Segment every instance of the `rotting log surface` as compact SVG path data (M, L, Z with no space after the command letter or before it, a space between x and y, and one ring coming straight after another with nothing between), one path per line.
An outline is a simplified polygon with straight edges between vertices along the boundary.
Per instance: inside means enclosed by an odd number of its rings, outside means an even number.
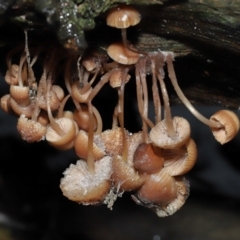
M129 38L137 47L146 51L155 51L159 49L166 51L173 51L177 57L175 63L177 75L181 84L188 97L194 102L205 104L220 104L234 108L239 107L240 97L240 87L238 83L238 78L240 71L238 64L240 61L240 47L239 43L240 35L240 4L238 1L222 0L191 0L187 1L175 0L147 0L137 1L133 0L125 1L123 0L119 2L125 2L134 4L139 10L142 16L142 20L139 26L129 29ZM37 29L38 33L37 38L41 32L45 35L46 31L51 32L53 29L46 20L44 25L43 18L48 16L44 15L39 18L40 14L35 12L34 8L21 8L26 1L17 1L18 8L9 9L2 19L3 23L0 29L2 49L4 53L4 50L6 42L22 41L22 35L12 31L15 29L13 25L21 25L19 15L30 17L31 21L25 21L24 26L29 23L32 29ZM95 18L96 25L94 29L87 33L90 37L89 41L93 42L97 40L97 44L103 46L114 40L116 31L106 26L104 12L99 12L99 17ZM116 4L116 0L110 1L106 1L109 7ZM98 0L92 1L80 1L87 5L92 2L97 3ZM11 26L4 26L6 20ZM173 95L172 99L177 102L177 98ZM111 39L106 39L106 34ZM64 2L74 2L70 0ZM103 1L99 1L103 6ZM121 35L118 33L116 38ZM27 11L31 12L30 16ZM103 35L102 31L106 31Z

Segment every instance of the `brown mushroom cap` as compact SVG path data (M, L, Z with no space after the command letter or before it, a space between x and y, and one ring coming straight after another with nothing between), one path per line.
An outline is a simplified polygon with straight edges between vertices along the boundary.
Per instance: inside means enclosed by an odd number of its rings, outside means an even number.
M211 129L214 136L216 140L222 144L224 144L228 142L234 138L238 132L239 130L239 121L238 117L234 112L227 110L221 110L212 115L210 119L210 120L215 122L219 122L223 127L218 129L217 128L213 128Z
M146 177L146 181L143 186L139 189L137 193L137 197L142 201L147 203L154 204L161 206L165 206L167 205L175 199L177 195L177 188L176 186L174 177L171 177L166 171L162 170L154 174L149 175Z
M164 159L164 168L167 173L172 176L177 176L185 174L193 168L196 162L197 158L197 148L195 143L193 139L189 139L180 149L168 149L163 150L162 155Z
M124 43L114 43L110 45L107 50L108 55L115 61L119 63L128 65L135 64L137 63L140 56L140 54L138 54L127 49L123 44Z
M94 173L91 173L88 168L86 161L82 160L77 161L76 165L71 164L69 168L65 170L64 174L64 178L61 179L60 187L62 191L64 196L73 201L84 204L95 204L103 201L105 196L109 192L110 188L111 164L111 157L107 156L94 163L95 169Z
M115 7L111 9L108 13L106 20L107 24L108 25L112 27L119 28L119 29L126 28L133 26L139 23L141 19L141 16L139 12L134 8L130 6L124 5L116 7Z
M189 182L183 177L177 177L176 180L175 184L176 184L178 190L177 191L177 197L171 202L166 206L162 207L158 207L155 209L156 213L159 217L164 217L169 216L173 214L177 211L182 207L186 200L189 195L189 187L190 189Z
M112 75L110 76L109 83L112 88L116 88L121 86L122 82L123 79L125 83L126 84L128 82L131 77L128 73L125 78L124 80L123 78L124 74L124 71L119 69L119 70L114 71Z
M77 135L75 139L74 146L75 152L78 156L79 157L86 160L88 156L88 136L86 132L82 130L80 130ZM105 155L105 149L103 146L104 144L102 143L100 138L98 136L96 143L95 142L96 137L94 138L93 147L93 156L94 160L98 160L103 158Z
M152 144L148 143L141 143L137 148L135 152L134 153L133 161L134 163L134 167L141 173L149 173L147 174L158 172L163 166L163 162L164 160L161 155L161 149L153 146Z
M112 162L112 170L113 168L112 179L113 181L115 186L121 190L126 191L130 191L135 190L142 186L145 181L145 177L142 176L138 174L133 165L133 155L137 147L141 142L142 144L142 133L136 133L128 137L128 157L127 162L124 161L121 156L117 155L113 157Z
M189 139L190 135L190 126L187 120L181 117L174 117L172 120L174 129L176 134L175 133L174 137L169 137L168 134L166 121L165 119L160 122L154 127L152 129L150 132L150 138L152 142L156 145L161 148L168 149L174 149L179 148Z
M30 143L39 141L45 138L46 130L47 132L47 127L38 122L32 120L27 118L23 115L21 115L18 120L17 124L17 128L23 140L24 140Z
M106 153L110 156L121 155L123 148L123 131L121 130L122 129L118 127L110 130L106 130L100 134L100 137L102 141L104 144ZM125 131L126 136L129 134L127 133L129 132Z
M75 122L70 119L66 118L60 118L56 120L56 122L65 134L63 135L61 135L52 128L51 125L47 128L46 139L47 140L49 144L58 149L62 150L66 150L72 148L74 144L74 141L76 133L76 128L74 123Z

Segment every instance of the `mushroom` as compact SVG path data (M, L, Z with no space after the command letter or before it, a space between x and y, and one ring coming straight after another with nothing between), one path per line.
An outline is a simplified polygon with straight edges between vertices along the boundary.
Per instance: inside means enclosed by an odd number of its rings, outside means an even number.
M138 204L151 209L156 212L159 217L165 217L173 214L182 207L186 200L189 195L189 184L187 180L183 177L170 177L167 173L162 170L158 173L150 175L147 179L145 183L138 191L136 195L132 195L132 199Z
M92 204L90 205L97 204L103 202L105 197L108 193L111 187L110 178L112 170L111 165L111 157L107 156L94 163L94 169L95 169L94 173L89 171L86 161L81 159L77 161L76 165L71 164L69 168L64 171L64 176L61 180L60 187L62 191L64 196L73 201L77 202L81 204L87 205Z
M167 173L172 176L176 176L183 175L190 171L194 166L196 162L197 158L197 148L195 143L193 139L189 138L187 141L181 148L177 149L166 149L162 151L162 156L164 159L164 168Z
M139 171L139 173L147 173L149 174L157 172L163 167L163 164L164 160L161 153L162 152L160 148L154 146L150 143L141 143L137 148L134 153L133 160L134 166L137 171Z
M144 175L140 175L136 170L134 167L133 162L133 156L135 151L138 146L138 145L142 143L142 133L140 132L132 135L128 136L128 150L127 161L123 160L122 156L118 155L115 155L112 159L112 175L111 177L115 187L122 191L130 191L135 190L139 188L144 184L145 180L145 179Z
M135 64L138 62L140 55L140 54L126 48L126 46L121 43L114 43L110 45L107 50L107 54L115 61L122 64L128 65Z
M220 110L210 117L210 120L217 123L219 123L223 126L220 128L211 128L213 134L216 140L222 144L224 144L228 142L234 138L238 132L239 130L239 121L238 117L234 112L227 110Z
M168 149L173 149L180 148L189 139L190 135L190 126L187 120L181 117L174 117L172 120L175 133L176 134L172 137L168 135L168 129L166 119L165 119L160 122L154 127L151 130L149 136L152 142L157 146L161 148Z
M121 5L110 9L110 10L107 15L106 19L107 25L120 29L121 29L123 43L125 47L130 49L129 45L127 41L127 35L126 28L137 25L140 21L141 20L141 16L139 12L134 8L130 6L125 5Z

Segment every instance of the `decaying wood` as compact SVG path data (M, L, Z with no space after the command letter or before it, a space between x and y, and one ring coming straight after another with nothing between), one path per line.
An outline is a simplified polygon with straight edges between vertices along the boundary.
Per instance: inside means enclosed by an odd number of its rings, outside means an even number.
M240 74L240 68L238 63L240 62L240 2L231 0L190 0L186 1L176 0L121 0L118 2L124 2L135 5L139 10L142 16L142 20L140 24L133 28L129 29L129 39L138 48L145 51L154 51L158 50L173 51L177 57L175 62L176 68L180 62L184 62L184 56L191 57L196 61L196 65L183 64L177 74L180 76L179 71L195 71L196 75L204 74L194 78L194 74L190 74L193 82L185 84L185 91L192 100L199 103L208 104L214 104L219 103L236 108L240 102L240 88L238 82L238 77ZM28 15L28 8L21 9L23 3L29 1L16 1L18 8L11 9L2 18L3 25L0 29L2 45L15 41L20 41L21 35L17 34L13 31L15 28L8 25L4 27L5 20L9 21L14 19L11 26L20 25L25 26L29 24L30 29L37 29L36 40L40 39L39 35L47 36L46 31L51 32L55 29L46 21L44 26L43 16L39 19L39 13L34 16L34 11L31 7L31 21L28 21L24 14ZM118 39L121 39L120 32L107 27L105 23L105 12L98 11L99 16L94 19L96 23L95 28L90 31L91 33L86 32L90 45L93 41L101 49L105 49L108 44ZM115 6L117 1L115 0L104 1L108 7ZM81 2L82 9L85 4L90 4L91 0L86 0ZM94 0L93 3L101 2L101 6L105 3L101 0ZM72 0L65 0L74 4ZM21 17L14 15L21 13ZM180 78L181 83L186 80ZM20 21L25 20L24 24Z

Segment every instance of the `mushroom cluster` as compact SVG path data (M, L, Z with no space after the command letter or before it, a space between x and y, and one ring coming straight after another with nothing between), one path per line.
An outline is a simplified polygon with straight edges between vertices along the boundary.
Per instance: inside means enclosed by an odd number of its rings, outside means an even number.
M172 117L168 94L165 84L165 68L167 68L169 78L178 96L195 117L210 127L216 140L222 144L226 143L235 137L239 130L239 119L234 113L228 110L222 110L214 114L211 118L207 119L198 112L184 95L178 84L173 65L174 57L173 52L142 52L137 50L128 42L126 28L133 26L140 22L140 14L130 6L122 5L110 10L107 16L107 25L121 29L122 35L122 42L113 43L108 47L106 57L99 57L95 52L90 50L79 56L69 55L57 56L58 48L51 46L43 49L39 47L29 47L27 35L25 31L25 48L17 47L8 54L7 59L8 69L5 76L5 80L10 86L10 93L1 98L1 107L5 112L14 114L18 116L17 128L22 138L30 143L45 140L52 146L61 150L74 149L79 159L76 164L72 164L65 171L60 186L64 196L73 201L86 205L103 203L112 208L114 201L126 191L133 191L132 199L137 203L152 209L161 217L170 215L177 211L184 203L189 194L189 184L184 175L193 168L197 158L197 147L191 136L191 128L187 120L179 116ZM130 81L131 77L135 78L138 109L142 120L142 130L137 133L129 133L124 124L124 103L125 85ZM118 101L112 115L112 128L103 130L101 114L93 104L93 100L107 82L118 94ZM148 115L149 93L153 99L155 114L155 120L150 119ZM59 66L64 68L64 89L56 84L59 71ZM74 111L64 110L66 103L70 98L74 106ZM149 81L152 85L152 91L148 90ZM17 63L12 64L12 59L19 59ZM38 78L39 67L42 71ZM162 115L162 104L164 108L164 115ZM36 63L38 71L34 69Z

